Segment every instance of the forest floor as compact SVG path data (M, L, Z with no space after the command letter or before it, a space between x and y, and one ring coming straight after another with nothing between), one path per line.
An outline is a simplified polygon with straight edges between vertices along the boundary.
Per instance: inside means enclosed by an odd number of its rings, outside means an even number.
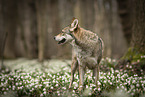
M61 70L60 68L66 67L70 67L71 61L72 60L64 60L64 59L62 60L58 59L44 60L43 62L39 62L38 59L32 59L32 60L24 58L18 58L20 59L10 60L4 60L4 66L10 70L11 71L19 70L23 69L24 71L29 73L30 72L38 71L39 72L44 72L53 73L57 72ZM1 64L1 60L0 62Z
M98 87L94 82L92 76L92 70L87 70L84 77L84 91L81 93L79 90L79 76L77 72L74 74L75 79L72 86L72 90L68 92L69 88L70 81L71 75L71 60L63 60L57 59L45 60L42 62L40 62L36 59L32 59L30 60L25 58L21 58L13 60L4 60L4 65L5 69L0 67L0 97L57 97L55 96L65 97L69 96L70 97L84 97L82 96L89 97L87 96L106 97L145 97L145 74L142 69L138 69L135 65L129 63L123 66L123 68L115 69L116 63L117 65L117 60L106 57L101 60L100 65L100 70L99 74ZM141 56L141 60L145 60L145 56ZM135 72L138 71L139 73Z

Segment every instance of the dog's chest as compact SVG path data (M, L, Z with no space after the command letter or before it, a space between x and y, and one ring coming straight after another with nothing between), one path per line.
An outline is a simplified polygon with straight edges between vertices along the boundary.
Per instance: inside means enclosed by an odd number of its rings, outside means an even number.
M76 57L82 58L83 56L83 58L92 56L93 50L94 49L90 47L86 48L81 47L75 44L75 42L72 43L74 53L78 56Z

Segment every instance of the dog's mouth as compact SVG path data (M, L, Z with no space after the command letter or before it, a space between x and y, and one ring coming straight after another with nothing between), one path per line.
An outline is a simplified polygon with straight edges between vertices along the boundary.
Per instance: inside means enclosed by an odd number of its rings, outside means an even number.
M62 44L65 43L66 39L64 37L62 40L58 42L58 44Z

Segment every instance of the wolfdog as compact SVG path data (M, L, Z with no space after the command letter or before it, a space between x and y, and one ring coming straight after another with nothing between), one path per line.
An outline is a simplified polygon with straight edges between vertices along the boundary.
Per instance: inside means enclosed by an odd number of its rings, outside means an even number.
M99 79L99 64L102 58L103 50L103 42L101 38L100 38L94 33L90 31L80 27L79 24L78 19L74 18L73 19L71 24L63 29L62 32L54 37L55 40L58 41L58 44L62 44L69 43L72 45L72 56L71 73L71 79L70 83L69 88L71 88L74 80L74 74L78 67L79 73L79 89L80 91L83 90L84 75L86 70L86 67L92 70L93 70L93 76L96 86Z

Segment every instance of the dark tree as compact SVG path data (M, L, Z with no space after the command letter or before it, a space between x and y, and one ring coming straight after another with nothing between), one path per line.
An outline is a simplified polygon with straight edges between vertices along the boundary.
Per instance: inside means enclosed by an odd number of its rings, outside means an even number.
M126 14L130 14L130 25L132 25L130 31L132 32L129 35L131 36L130 43L130 48L129 46L128 50L121 59L121 62L120 60L119 65L124 64L126 64L128 62L131 64L133 64L140 67L140 68L144 69L145 67L145 60L142 60L141 57L145 55L145 0L128 0L127 4L130 6L130 11ZM119 1L121 1L117 3L123 2L122 1L122 0L117 0ZM123 22L122 25L124 25ZM122 16L121 18L123 19ZM125 37L128 38L130 37Z

